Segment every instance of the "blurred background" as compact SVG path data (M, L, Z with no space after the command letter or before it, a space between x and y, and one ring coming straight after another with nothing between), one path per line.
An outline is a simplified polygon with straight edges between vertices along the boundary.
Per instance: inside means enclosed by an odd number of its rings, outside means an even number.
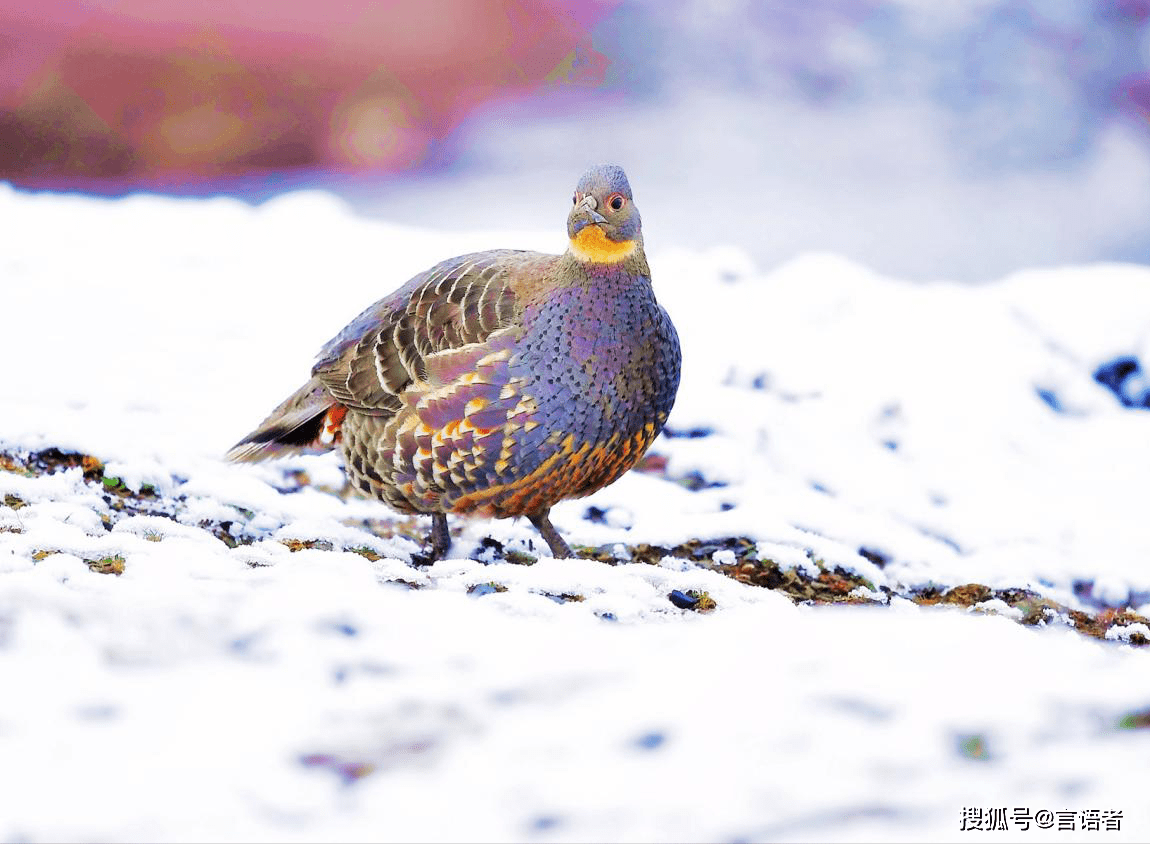
M286 0L67 0L46 4L0 0L0 180L28 190L235 196L257 203L294 188L323 188L341 195L366 215L439 228L505 230L509 236L517 229L561 229L572 184L587 164L610 160L626 166L645 218L649 248L736 245L765 270L803 251L834 251L885 273L915 279L986 280L1022 267L1104 260L1150 261L1150 0L503 0L396 2Z

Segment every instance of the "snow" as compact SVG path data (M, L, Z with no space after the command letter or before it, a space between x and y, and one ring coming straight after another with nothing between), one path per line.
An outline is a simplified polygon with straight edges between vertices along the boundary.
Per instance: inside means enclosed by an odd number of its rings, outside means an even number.
M1142 778L1150 733L1117 725L1150 705L1150 635L1142 622L1116 623L1101 642L1076 632L1061 611L1034 628L1017 623L1021 611L995 596L968 608L919 606L902 596L915 587L1026 588L1074 610L1148 605L1150 412L1125 408L1091 374L1118 354L1150 359L1150 269L1115 264L1025 271L986 285L906 284L829 255L809 255L764 274L738 249L652 251L656 290L679 328L684 350L683 384L665 436L652 449L667 458L667 478L634 472L588 499L558 505L552 518L571 542L615 549L615 566L589 560L497 562L488 538L535 557L541 544L527 522L459 522L451 559L416 568L402 518L373 502L336 496L342 477L331 456L254 466L223 465L219 455L305 379L315 350L367 304L445 256L498 245L561 250L563 217L541 231L450 234L360 219L322 192L291 194L255 210L233 201L26 195L0 185L4 319L0 451L73 450L105 461L103 486L78 467L35 477L0 471L0 838L7 840L958 840L963 807L1124 811L1122 830L1093 835L1108 842L1150 838ZM808 606L669 555L658 566L627 561L629 547L746 536L760 558L809 577L831 567L860 574L870 606ZM103 497L115 478L152 510L118 514ZM667 599L672 591L709 595L713 612L682 611ZM121 559L119 577L91 570L91 561ZM733 550L708 553L716 565L736 562Z

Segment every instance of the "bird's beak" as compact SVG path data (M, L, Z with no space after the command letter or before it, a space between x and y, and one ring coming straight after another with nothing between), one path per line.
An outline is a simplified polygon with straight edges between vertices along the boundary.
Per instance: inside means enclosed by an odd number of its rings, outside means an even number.
M579 202L579 207L585 210L593 223L606 223L608 220L595 210L597 207L597 201L593 195L588 194Z

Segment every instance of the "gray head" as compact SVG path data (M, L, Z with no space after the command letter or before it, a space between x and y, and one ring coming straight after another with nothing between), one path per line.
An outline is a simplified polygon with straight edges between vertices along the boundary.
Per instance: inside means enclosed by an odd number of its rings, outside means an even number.
M640 214L634 204L630 186L623 168L616 165L599 165L589 169L579 180L573 198L573 206L568 219L568 233L571 240L571 251L578 259L597 263L614 263L631 255L642 242Z

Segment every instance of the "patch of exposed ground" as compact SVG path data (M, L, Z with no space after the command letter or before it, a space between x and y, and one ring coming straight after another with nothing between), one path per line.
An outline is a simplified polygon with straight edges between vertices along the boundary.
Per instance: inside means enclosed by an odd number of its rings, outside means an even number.
M1150 645L1150 620L1128 607L1100 607L1089 612L1066 606L1036 592L1023 589L996 589L975 583L947 587L934 585L895 589L883 584L874 584L859 573L812 558L810 566L787 566L759 556L756 542L745 537L696 539L671 547L643 543L577 548L579 555L611 565L626 561L657 565L667 557L690 561L750 585L780 592L799 604L885 604L896 596L924 606L947 605L1007 615L1024 625L1066 624L1084 635L1099 639L1117 640L1140 646ZM146 484L136 491L105 471L105 462L94 456L50 448L36 452L0 451L0 471L35 477L78 468L85 484L93 488L104 505L97 510L104 528L109 530L125 515L149 515L176 519L185 502L178 479L173 479L173 494L164 495ZM198 525L231 547L254 542L260 536L246 526L254 514L237 508L236 521L203 521ZM418 519L397 516L394 521L370 520L355 525L376 537L404 536L422 543L424 527ZM493 538L485 538L478 550L486 561L531 564L536 558L520 550L508 548ZM374 561L382 557L367 545L335 549L329 540L296 538L281 541L290 550L348 550ZM666 597L677 608L706 613L717 606L707 592L673 592ZM85 561L93 571L122 575L126 561L118 555ZM311 482L302 472L286 472L285 483L296 489ZM28 504L17 495L5 494L2 504L17 513ZM882 567L886 559L865 548L859 548L860 555ZM506 587L495 581L475 588L487 592L503 591ZM34 562L56 552L52 549L38 549L33 555ZM557 601L579 601L582 595L553 595ZM414 568L428 562L417 552L410 561ZM658 473L662 466L643 466ZM18 533L18 525L3 529Z

